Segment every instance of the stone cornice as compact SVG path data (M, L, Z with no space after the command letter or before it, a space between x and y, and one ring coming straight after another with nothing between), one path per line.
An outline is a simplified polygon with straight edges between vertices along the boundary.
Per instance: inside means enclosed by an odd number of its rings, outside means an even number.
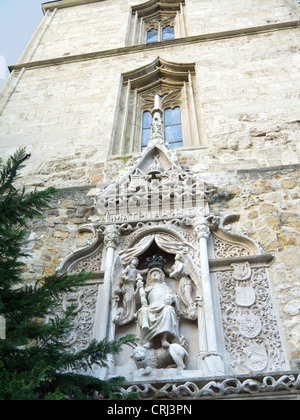
M45 14L49 9L51 11L57 8L63 8L77 6L92 3L106 1L104 0L56 0L58 1L54 1L43 3L42 5L42 9Z
M274 259L274 256L270 254L264 254L260 255L247 255L238 257L226 258L210 259L209 261L209 265L212 272L222 270L226 270L231 269L230 265L233 263L237 263L248 262L254 266L257 264L261 267L262 266L268 266L270 262Z
M161 49L197 43L208 42L227 39L236 37L256 35L281 30L286 30L296 28L298 28L298 21L296 20L274 24L245 28L234 30L204 34L160 42L158 43L144 44L133 46L93 52L69 56L58 57L50 59L21 63L14 65L8 67L10 71L16 70L17 71L23 68L28 69L66 64L74 62L98 59L108 57L124 55ZM96 0L86 0L90 2L95 1ZM78 4L81 0L77 0ZM69 0L71 5L71 0Z

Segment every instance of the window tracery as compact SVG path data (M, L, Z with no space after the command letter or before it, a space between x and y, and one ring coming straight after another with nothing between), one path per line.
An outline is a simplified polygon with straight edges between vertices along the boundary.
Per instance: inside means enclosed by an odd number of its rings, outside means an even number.
M116 114L115 127L112 140L111 149L111 155L120 155L141 152L148 144L151 128L151 112L153 108L155 95L160 95L161 108L164 113L165 124L164 126L166 139L169 143L169 148L197 146L203 144L200 120L196 107L197 93L194 81L195 73L195 65L191 63L174 63L158 58L148 65L122 75L122 82L120 98Z
M163 41L173 39L175 38L175 23L172 19L171 22L168 18L168 20L150 22L146 27L146 43L149 43Z
M186 36L184 10L185 0L164 0L162 1L152 0L137 6L132 7L129 27L127 35L126 44L128 46L164 41L172 39Z
M168 145L169 148L183 147L182 123L181 114L181 109L179 105L174 107L170 107L164 110L164 117L163 121L164 129L164 135L165 141ZM142 138L142 151L146 148L149 142L150 138L151 130L152 116L150 111L144 111L143 115Z

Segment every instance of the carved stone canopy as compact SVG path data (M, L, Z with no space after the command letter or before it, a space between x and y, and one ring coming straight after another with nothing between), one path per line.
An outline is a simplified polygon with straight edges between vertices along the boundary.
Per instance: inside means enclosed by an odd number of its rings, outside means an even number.
M209 185L198 178L182 169L177 159L176 152L170 151L162 144L155 144L146 148L137 164L133 166L127 175L108 188L97 196L97 210L99 214L106 214L106 222L116 223L140 220L150 220L175 216L193 216L199 213L208 213L208 203L214 201L217 195L216 187Z
M181 63L179 64L167 61L159 57L157 57L152 63L135 70L123 74L123 82L126 83L130 82L131 89L149 90L154 84L158 85L158 81L163 81L163 84L170 84L174 86L181 87L183 83L188 81L189 73L195 74L195 63Z
M161 12L168 13L172 16L177 14L175 13L180 10L180 3L184 4L186 0L166 0L160 1L154 0L150 0L139 5L132 7L133 13L137 13L139 17L147 18L155 16Z

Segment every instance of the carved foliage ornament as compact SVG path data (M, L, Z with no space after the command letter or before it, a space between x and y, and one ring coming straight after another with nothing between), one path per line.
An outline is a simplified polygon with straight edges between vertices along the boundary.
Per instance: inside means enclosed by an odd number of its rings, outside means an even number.
M207 203L213 201L217 195L217 191L215 187L209 185L172 165L167 168L163 168L158 154L143 172L140 168L136 169L119 183L111 187L97 197L97 209L98 213L107 215L107 221L119 221L136 220L142 217L142 213L146 214L151 212L149 219L156 218L154 212L159 213L159 217L167 216L168 217L173 210L179 210L187 212L188 209L197 209L203 213ZM123 218L109 218L110 215L124 215Z
M74 328L64 340L64 345L67 351L74 353L87 347L93 339L93 330L95 321L96 305L98 295L99 285L97 284L88 284L78 288L76 291L67 293L62 296L62 305L56 310L56 315L64 317L67 309L71 304L75 304L77 306L73 320ZM81 369L84 371L86 367L84 364Z
M106 248L111 248L115 249L118 245L120 240L120 230L117 226L111 225L107 225L109 226L103 227L104 235L104 244Z
M79 273L82 271L90 272L91 271L100 271L102 263L103 250L101 245L101 248L99 249L93 254L77 261L70 267L68 271L71 273Z

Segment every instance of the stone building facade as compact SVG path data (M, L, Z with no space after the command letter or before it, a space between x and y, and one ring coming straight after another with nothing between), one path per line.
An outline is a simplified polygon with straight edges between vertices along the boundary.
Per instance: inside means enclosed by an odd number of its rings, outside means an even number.
M11 75L0 94L0 154L4 159L20 146L26 146L31 158L19 181L29 188L59 187L60 191L45 219L33 223L29 240L28 277L43 277L59 269L75 272L83 269L95 271L95 277L81 290L64 298L64 306L76 300L80 309L76 316L76 330L66 345L72 350L84 346L93 338L116 338L128 333L136 333L141 340L138 348L128 348L104 368L93 373L100 377L122 373L128 379L127 389L138 389L142 398L299 398L300 334L299 229L299 133L300 123L299 34L300 6L297 0L234 1L198 0L61 0L43 4L44 18L17 64L10 67Z

